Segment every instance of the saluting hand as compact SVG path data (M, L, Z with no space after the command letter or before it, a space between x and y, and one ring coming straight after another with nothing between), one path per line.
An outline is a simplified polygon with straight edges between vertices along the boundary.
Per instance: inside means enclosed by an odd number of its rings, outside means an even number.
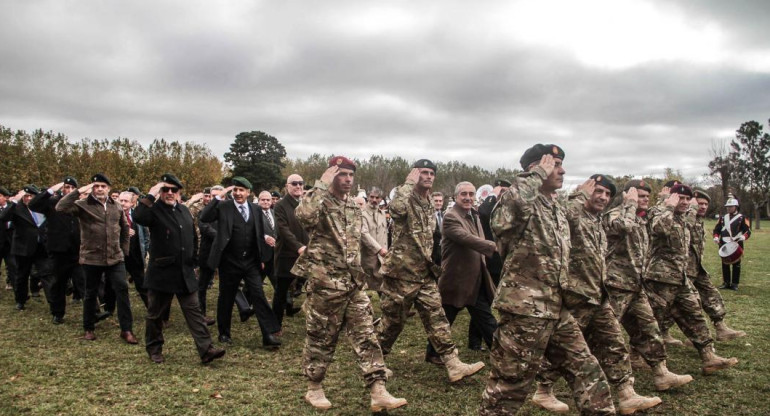
M555 161L552 155L548 154L542 156L538 166L539 166L546 172L546 176L550 176L553 171L555 167Z
M22 188L16 195L11 198L10 199L15 202L17 202L21 200L25 194L25 192Z
M670 187L663 187L659 193L659 198L665 200L670 194Z
M79 193L91 193L93 186L95 184L91 183L81 187L78 189Z
M635 187L631 187L628 191L624 192L623 195L624 202L638 202L638 192L636 188Z
M675 207L678 205L680 198L679 194L670 194L665 200L665 205L669 206L670 207Z
M56 192L60 190L63 187L64 183L65 182L61 182L51 186L49 189L52 192Z
M595 189L596 183L595 179L588 179L582 184L578 186L577 190L586 192L588 195L592 195Z
M159 182L152 186L148 192L148 194L152 195L153 197L157 198L160 192L160 188L166 185L165 184L164 182Z
M321 182L327 185L327 186L332 184L334 179L338 173L339 171L339 167L335 165L328 168L322 175L320 179Z
M420 173L420 169L416 168L413 168L407 176L406 178L406 182L408 183L415 184L419 181Z
M203 198L203 192L199 192L192 196L189 201L191 203L197 202L199 200Z

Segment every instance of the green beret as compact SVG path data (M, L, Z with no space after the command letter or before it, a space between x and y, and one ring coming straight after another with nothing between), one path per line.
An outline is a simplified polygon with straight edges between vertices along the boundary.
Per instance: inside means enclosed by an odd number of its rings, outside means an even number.
M40 191L36 186L32 184L29 184L23 187L24 192L32 195L36 195L40 193Z
M522 169L527 170L530 164L537 162L545 155L549 154L558 159L564 160L565 152L559 146L552 144L536 144L525 151L524 155L521 157L520 162Z
M493 184L493 186L498 187L496 186L505 187L511 187L511 185L512 185L510 181L503 179L496 179Z
M232 178L232 185L235 186L242 187L247 189L252 190L252 185L246 178L238 176Z
M626 192L632 188L644 190L650 193L653 192L648 181L642 180L634 179L627 182L624 187L624 191Z
M617 191L615 184L611 181L607 175L599 174L594 174L589 178L595 180L596 185L602 186L606 188L610 191L611 197L614 197Z
M427 159L421 159L417 161L412 165L412 168L416 168L421 169L425 168L430 169L434 171L434 173L437 172L437 166L431 161Z
M67 184L72 186L76 188L78 187L78 183L76 179L74 177L70 176L66 176L63 181L64 184Z
M105 174L101 173L97 173L92 176L91 181L92 182L100 182L105 183L109 186L111 186L111 183L109 179Z
M184 188L180 180L174 175L170 173L166 173L161 176L160 180L169 184L172 184L180 189Z
M711 202L711 198L708 193L705 189L699 187L695 187L693 190L694 196L696 198L701 198L706 199L709 203Z
M5 187L1 187L0 185L0 194L4 196L9 197L11 196L11 193Z

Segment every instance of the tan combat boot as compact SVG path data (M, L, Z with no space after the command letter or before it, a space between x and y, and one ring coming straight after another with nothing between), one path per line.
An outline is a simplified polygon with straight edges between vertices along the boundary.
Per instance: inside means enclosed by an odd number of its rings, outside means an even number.
M308 390L304 398L307 402L317 409L326 410L332 407L332 405L325 396L321 383L308 382Z
M618 396L618 409L621 415L629 415L634 413L637 411L648 409L661 403L663 401L658 397L647 397L638 395L633 388L633 382L630 381L623 384L619 387L617 392Z
M747 335L745 331L737 331L730 328L723 322L725 321L721 321L714 324L716 331L716 341L728 341L743 337Z
M738 363L738 359L733 357L731 358L722 358L716 354L713 345L709 345L699 352L702 360L702 371L704 375L709 375L714 373L717 371L729 368L736 365Z
M407 401L403 398L394 398L385 388L384 380L376 380L371 387L371 412L379 412L384 410L395 409L406 405Z
M386 380L389 380L393 378L394 374L392 370L386 367L385 370L385 376Z
M667 347L672 346L680 347L685 346L683 342L675 338L671 335L670 334L668 330L661 330L661 334L664 342Z
M441 357L447 370L450 382L456 382L466 377L473 375L482 369L486 365L482 362L477 362L473 364L464 364L458 357L457 351L456 350Z
M652 368L653 372L655 390L659 391L663 391L686 384L692 381L693 377L689 375L679 375L668 371L665 360L658 363Z
M650 370L650 367L646 361L636 350L632 348L629 357L632 368L635 371L639 371Z
M537 386L537 390L532 398L532 402L541 407L551 412L558 413L565 413L569 411L569 407L566 403L562 402L555 397L553 393L553 385L546 385L538 383Z

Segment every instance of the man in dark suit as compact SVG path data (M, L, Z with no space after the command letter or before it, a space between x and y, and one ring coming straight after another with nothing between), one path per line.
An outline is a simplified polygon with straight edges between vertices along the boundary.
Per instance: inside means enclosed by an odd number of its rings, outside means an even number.
M53 265L53 273L49 276L50 280L43 282L54 324L61 324L66 310L66 292L68 281L72 280L76 298L82 299L84 293L85 277L79 262L80 232L78 219L73 215L56 211L55 207L61 196L66 195L78 188L76 179L68 175L63 181L36 195L29 203L30 210L44 215L46 219L48 235L46 248Z
M145 286L145 260L146 254L149 249L149 235L147 227L140 225L133 220L136 194L127 190L119 194L118 201L126 217L129 227L129 234L130 238L129 247L129 251L125 257L125 265L127 273L133 281L137 291L146 308L148 307L148 297L147 290Z
M148 227L151 235L150 257L145 284L149 301L146 322L146 349L152 361L156 363L163 363L162 348L164 344L163 329L164 323L163 314L169 309L174 296L176 296L188 327L195 343L202 362L207 363L224 356L225 350L214 347L198 303L198 284L194 270L198 243L198 238L189 209L177 200L182 184L174 175L168 173L161 176L161 181L152 187L146 196L141 199L134 213L136 223Z
M217 221L217 235L209 257L209 267L219 269L220 278L217 311L217 323L220 342L231 343L231 324L232 310L239 284L242 279L248 288L251 303L258 320L263 339L263 345L267 347L279 347L281 342L277 335L280 327L264 295L260 274L262 267L261 251L264 245L263 221L260 208L249 200L251 185L249 181L241 177L234 177L232 186L225 189L225 193L232 190L233 200L222 201L219 195L210 202L202 211L200 217L200 222L210 222Z
M301 176L297 174L291 174L287 179L286 187L287 193L275 206L274 212L277 228L277 235L275 251L275 270L277 286L273 299L273 310L280 326L282 322L284 311L288 310L292 315L295 311L291 303L287 302L287 298L290 286L298 277L290 272L300 254L306 249L309 238L307 233L296 217L295 210L299 203L299 199L302 195L304 182Z
M33 264L36 268L39 278L50 282L49 275L53 273L53 268L45 247L46 239L45 226L46 219L44 215L29 210L28 204L39 191L34 185L28 185L11 200L11 206L0 213L0 221L12 221L14 228L11 250L11 254L15 256L17 267L17 274L14 286L16 305L16 310L23 310L30 294L30 283L34 284L31 292L37 291L37 283L30 281L30 275Z
M442 227L442 271L438 286L442 301L442 307L451 326L457 315L463 308L467 308L481 333L486 344L490 348L492 341L492 336L497 327L497 323L491 311L491 303L494 298L495 287L486 267L486 260L496 249L495 243L484 238L481 223L473 207L476 189L470 182L459 182L455 189L456 204L446 212ZM440 358L429 342L425 360L441 363Z
M198 226L201 240L200 244L198 261L199 269L199 279L198 294L199 304L206 323L209 326L215 324L216 320L206 316L207 302L207 291L214 277L215 269L208 266L208 261L212 247L217 235L217 221L205 223L200 221L201 210L198 214ZM210 188L205 188L203 193L202 202L203 207L207 206L215 195L223 194L224 187L217 185Z
M263 217L264 235L265 246L262 252L262 261L264 264L264 268L262 271L262 281L266 276L271 283L274 289L277 287L274 270L274 249L276 242L276 228L274 213L272 206L272 196L270 192L266 191L262 191L258 196L258 204L261 209L260 213Z
M0 266L5 262L6 274L6 290L12 290L16 277L16 268L15 257L11 253L11 247L13 231L11 221L0 221ZM7 201L11 194L6 188L0 186L0 217L4 211L8 210L13 206Z

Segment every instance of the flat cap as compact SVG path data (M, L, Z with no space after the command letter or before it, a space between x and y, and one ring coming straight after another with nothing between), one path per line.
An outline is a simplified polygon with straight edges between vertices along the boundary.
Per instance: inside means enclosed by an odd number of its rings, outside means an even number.
M247 189L252 190L252 185L246 178L238 176L232 178L232 185L235 186L242 187Z
M110 181L108 177L105 174L101 173L97 173L92 176L91 181L92 182L101 182L105 183L109 186L112 186Z
M624 187L624 191L626 192L632 188L636 188L637 190L641 189L651 193L652 190L648 181L642 180L634 179L627 182Z
M673 186L672 186L670 190L671 194L676 194L688 196L692 197L693 195L693 190L688 186L680 183Z
M344 156L335 156L330 159L328 163L328 167L338 166L340 168L350 169L351 170L356 171L356 166L355 162L348 158Z
M421 169L425 168L430 169L434 171L434 173L437 172L437 166L431 161L427 159L421 159L417 161L412 165L412 168L416 168Z
M164 173L161 177L160 179L161 181L175 186L182 190L183 186L183 185L179 179L174 175L170 173Z
M615 197L617 190L616 185L610 179L607 175L599 174L594 174L589 178L595 180L596 185L599 185L606 188L610 191L611 197Z
M493 186L498 187L496 186L505 187L511 187L511 185L512 185L510 181L503 179L496 179L493 184Z
M11 195L7 188L0 186L0 195L7 196L5 197L10 197Z
M24 192L32 195L36 195L40 193L40 191L36 186L32 184L29 184L23 187Z
M77 188L79 186L77 181L74 177L70 176L66 176L63 181L64 184L67 184Z
M711 202L711 198L708 193L705 189L699 187L695 187L693 190L693 196L696 198L701 198L706 199L709 203Z
M565 152L558 146L554 144L537 144L526 150L520 160L520 164L524 170L528 169L529 165L540 160L545 155L549 154L558 159L564 160Z

